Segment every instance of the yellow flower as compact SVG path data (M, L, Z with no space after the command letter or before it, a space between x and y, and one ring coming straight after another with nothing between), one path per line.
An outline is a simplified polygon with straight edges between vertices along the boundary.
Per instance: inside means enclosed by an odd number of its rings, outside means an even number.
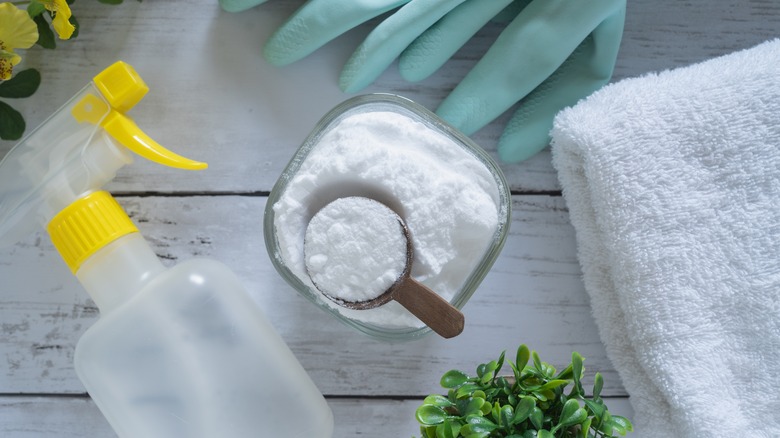
M38 40L38 34L37 27L26 11L21 10L9 2L0 3L0 80L5 80L10 79L13 66L18 64L21 60L20 56L13 51L18 48L26 49L32 46Z
M75 27L69 21L72 14L66 0L38 0L49 11L53 13L52 25L60 38L64 40L69 39L75 30Z

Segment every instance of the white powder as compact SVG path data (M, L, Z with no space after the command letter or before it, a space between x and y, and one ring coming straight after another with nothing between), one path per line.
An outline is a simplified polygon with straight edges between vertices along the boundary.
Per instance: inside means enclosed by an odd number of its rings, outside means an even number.
M292 273L319 295L307 274L304 258L304 233L312 216L331 201L345 196L362 196L375 199L390 207L405 221L414 245L414 262L411 275L447 300L451 300L459 292L490 246L498 227L499 190L495 179L485 165L449 137L407 115L389 111L351 113L333 123L319 138L274 206L274 224L281 256ZM346 309L321 296L322 300L348 318L388 328L422 327L422 323L397 302L390 302L375 309L365 310Z
M348 197L335 200L321 210L311 219L305 234L305 260L309 275L318 289L330 297L349 302L362 302L372 300L388 290L403 274L406 266L407 242L400 219L393 211L378 202L363 197Z

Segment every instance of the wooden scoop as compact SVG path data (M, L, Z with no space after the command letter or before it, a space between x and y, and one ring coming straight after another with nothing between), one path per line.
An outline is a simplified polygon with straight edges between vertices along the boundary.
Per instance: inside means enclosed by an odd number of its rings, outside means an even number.
M327 297L343 307L360 310L373 309L394 300L399 303L432 329L436 333L445 338L451 338L461 333L464 327L464 316L459 310L433 291L410 276L413 260L414 249L410 233L404 221L393 211L380 202L365 198L350 197L338 199L325 207L313 217L307 230L307 238L304 247L304 254L307 270L315 286ZM397 233L401 233L406 247L405 258L393 262L401 273L388 288L377 296L363 301L352 301L343 298L336 286L316 282L314 273L318 268L311 266L307 251L309 239L309 230L318 215L330 208L338 208L334 205L340 202L362 202L362 208L369 208L387 216L383 219L392 217L399 225ZM360 226L371 227L370 220Z

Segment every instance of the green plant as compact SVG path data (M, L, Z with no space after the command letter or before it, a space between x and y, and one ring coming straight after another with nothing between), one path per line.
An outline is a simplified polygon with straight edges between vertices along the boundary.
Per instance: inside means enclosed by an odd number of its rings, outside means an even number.
M41 81L40 73L35 69L28 69L17 73L12 79L5 81L0 81L0 98L21 98L28 97L36 91ZM15 140L21 138L26 126L23 116L16 110L7 103L0 101L0 138L4 140Z
M592 396L587 398L581 382L584 370L582 356L576 352L572 353L572 361L565 369L557 373L555 367L541 361L535 351L531 352L526 345L521 345L517 351L515 362L507 361L514 375L505 377L498 374L505 362L505 352L496 360L477 366L475 378L457 370L447 371L441 379L441 386L449 390L447 396L429 395L415 413L423 438L480 438L497 437L516 438L611 437L633 431L633 426L627 418L610 414L600 394L604 382L599 372L595 374ZM571 390L566 393L565 388L571 384Z

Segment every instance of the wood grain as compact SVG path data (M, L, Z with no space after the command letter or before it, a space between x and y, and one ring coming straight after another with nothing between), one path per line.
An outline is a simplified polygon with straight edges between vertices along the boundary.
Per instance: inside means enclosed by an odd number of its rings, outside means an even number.
M440 375L452 367L472 371L480 363L496 358L503 349L513 351L522 342L537 350L544 359L554 364L568 363L570 352L576 349L587 358L588 367L600 370L606 379L605 395L626 395L605 354L592 319L575 254L574 231L569 224L563 199L545 196L514 196L511 231L501 257L463 310L467 323L463 334L449 341L431 335L419 341L403 343L381 343L365 337L307 301L284 282L272 266L259 231L266 198L233 196L147 197L118 198L157 253L168 265L193 257L210 257L224 262L239 275L248 290L324 393L329 395L418 396L435 389ZM0 363L8 364L0 369L0 393L82 393L84 389L72 370L72 352L79 337L99 317L95 306L64 265L44 234L38 234L0 254L0 276L3 280L3 304L0 308Z

